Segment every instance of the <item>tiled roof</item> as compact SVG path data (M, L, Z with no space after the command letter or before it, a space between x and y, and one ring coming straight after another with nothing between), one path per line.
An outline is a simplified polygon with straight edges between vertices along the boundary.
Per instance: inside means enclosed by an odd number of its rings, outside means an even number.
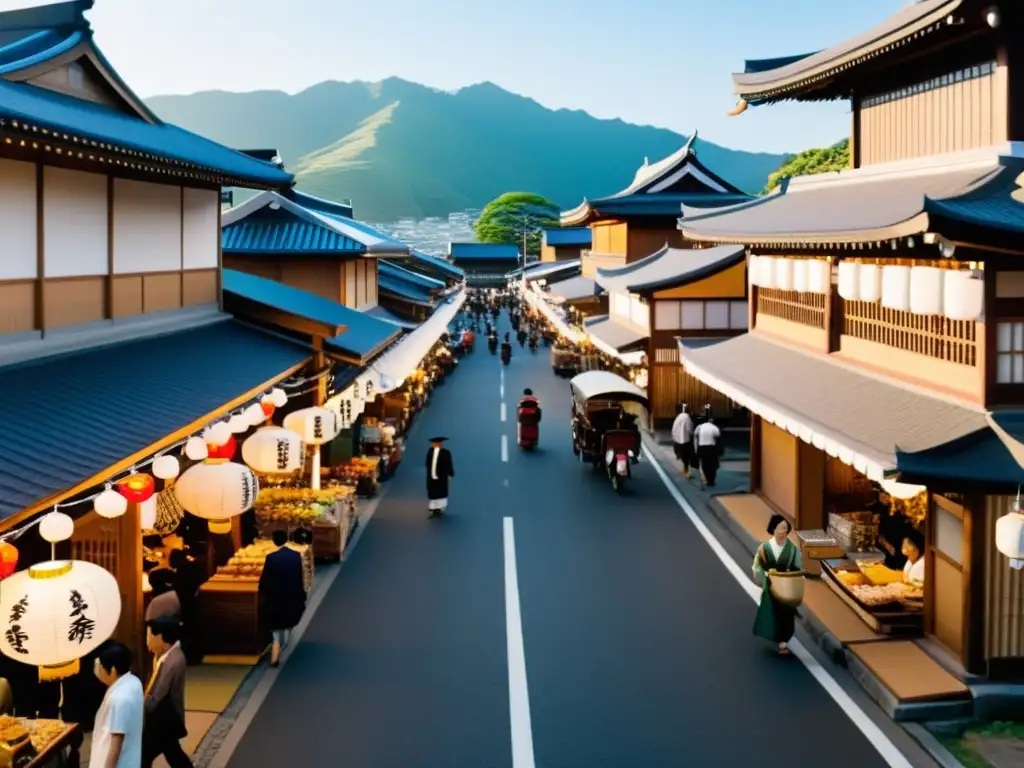
M428 291L403 280L392 278L385 275L378 274L378 288L381 293L387 294L405 301L425 306L433 306L433 299Z
M744 261L746 252L742 245L728 245L701 249L677 249L666 246L654 254L624 267L613 269L597 269L596 282L607 291L643 293L683 285L703 279Z
M597 287L595 282L592 278L580 276L548 283L549 294L566 301L571 301L597 296Z
M428 291L435 291L444 289L446 285L443 281L430 277L413 269L409 269L380 258L378 262L378 275L383 275L388 278L408 283Z
M392 325L368 315L316 294L268 279L230 269L224 269L222 279L225 292L294 316L337 327L345 326L345 330L331 341L334 346L350 353L360 360L372 357L398 335L399 331Z
M321 198L302 192L295 188L291 188L287 193L290 198L298 204L309 209L340 216L350 219L353 219L353 206L349 203L337 202Z
M445 259L433 256L414 249L410 249L410 256L412 261L438 273L443 273L451 279L460 280L465 277L464 271Z
M642 349L649 334L630 327L606 315L589 318L585 321L585 327L588 334L618 352L624 352Z
M58 492L69 490L280 375L310 357L308 348L259 332L231 319L202 327L18 365L0 368L0 422L4 427L5 440L0 445L0 521Z
M517 261L520 257L519 246L507 244L479 243L461 243L451 242L449 246L449 254L457 264L461 259L466 261L489 260L502 260Z
M418 327L420 323L405 318L383 306L378 305L366 311L366 314L375 318L392 324L400 328L410 330Z
M589 246L592 242L592 234L589 227L567 227L561 228L544 229L543 233L543 244L550 246Z

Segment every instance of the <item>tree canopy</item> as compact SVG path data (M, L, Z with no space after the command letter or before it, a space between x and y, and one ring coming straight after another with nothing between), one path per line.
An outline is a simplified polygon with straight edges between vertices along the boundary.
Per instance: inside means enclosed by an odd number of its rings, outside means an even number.
M772 191L784 178L796 176L808 175L846 170L850 168L850 158L849 139L845 139L829 147L806 150L790 158L769 176L764 193Z
M527 192L507 192L486 205L474 226L474 230L478 241L482 243L492 243L511 244L522 246L525 232L527 253L540 253L542 229L559 227L559 206L541 195Z

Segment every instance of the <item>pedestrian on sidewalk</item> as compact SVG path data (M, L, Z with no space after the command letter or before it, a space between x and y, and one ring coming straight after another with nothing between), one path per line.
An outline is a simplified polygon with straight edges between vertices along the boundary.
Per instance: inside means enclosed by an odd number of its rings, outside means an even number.
M156 658L152 674L145 690L142 768L150 768L157 757L163 755L170 768L191 768L192 762L181 746L180 740L188 735L185 720L185 683L187 662L180 646L180 625L176 620L168 618L158 618L147 623L147 646Z
M277 549L267 556L260 577L258 589L260 597L262 615L272 634L270 666L275 667L279 665L281 652L288 643L290 632L300 621L305 608L306 596L303 560L298 551L287 546L288 536L284 530L274 530L272 540Z
M693 437L701 476L701 488L715 487L721 452L721 433L712 417L710 405L706 405L704 421L695 428Z
M441 516L447 508L449 488L449 479L455 477L451 453L442 445L449 439L443 436L430 438L431 448L428 452L426 460L427 480L427 491L429 502L430 518Z
M686 403L679 403L677 407L677 415L671 428L671 432L675 456L682 464L682 471L688 480L691 476L691 467L697 464L693 437L694 433L694 424Z
M777 653L781 656L789 656L788 643L794 635L796 608L777 602L771 594L768 571L787 572L803 571L801 554L798 547L788 538L791 529L787 519L775 513L770 519L767 530L771 537L758 548L752 565L755 582L763 588L753 628L754 635L777 644Z
M96 717L92 738L89 763L92 768L136 768L142 764L142 752L144 695L140 680L131 672L132 654L126 646L118 642L112 642L103 649L94 662L94 674L107 688Z

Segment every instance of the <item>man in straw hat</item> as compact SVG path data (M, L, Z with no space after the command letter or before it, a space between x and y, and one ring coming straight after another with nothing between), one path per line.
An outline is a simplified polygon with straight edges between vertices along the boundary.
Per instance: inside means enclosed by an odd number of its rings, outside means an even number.
M454 471L451 453L443 445L447 437L434 437L430 439L431 446L426 459L427 481L427 491L429 502L430 518L438 517L445 511L448 501L449 479L454 477Z

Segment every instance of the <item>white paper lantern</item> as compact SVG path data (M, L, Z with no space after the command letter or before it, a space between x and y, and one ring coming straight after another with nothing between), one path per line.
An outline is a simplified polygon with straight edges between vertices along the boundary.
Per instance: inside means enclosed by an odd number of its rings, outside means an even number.
M763 288L770 289L776 288L776 276L775 257L761 256L759 259L759 286Z
M94 499L94 510L99 516L110 519L120 517L126 513L128 505L127 499L121 494L113 490L108 483L108 487Z
M228 422L228 426L232 434L241 434L247 432L251 428L247 418L240 414L236 415L232 416Z
M910 307L910 268L905 266L887 266L882 268L882 304L889 308L900 311L908 311Z
M208 448L205 440L200 437L190 437L186 443L185 448L185 456L192 461L201 461L206 459L209 454Z
M326 408L314 406L297 411L286 416L283 423L284 427L298 434L303 441L311 445L319 445L329 442L335 438L340 431L339 420L336 413Z
M811 293L822 294L828 293L831 282L831 265L830 261L818 259L806 260L807 278L807 291Z
M244 412L244 416L248 424L254 427L263 424L266 420L266 415L261 405L257 403L249 406Z
M269 396L272 404L278 408L285 406L288 401L287 395L283 389L277 388L271 389L271 391Z
M859 277L861 264L848 261L840 261L838 271L838 290L839 294L843 299L851 301L858 301L860 297L860 284Z
M0 616L5 624L5 631L0 634L0 648L5 656L39 668L40 679L51 680L67 677L79 672L79 659L89 654L111 637L116 628L121 610L120 588L113 574L92 562L76 561L47 561L14 574L4 581L0 596Z
M760 286L760 257L756 255L751 255L748 260L747 269L749 284L756 286Z
M282 427L264 427L245 440L242 446L242 457L246 464L255 471L267 474L287 474L303 468L305 459L305 445L300 436L293 431Z
M946 317L953 320L963 320L974 321L980 319L984 311L984 280L973 277L968 271L951 270L946 272L944 280L943 301L943 310Z
M808 259L796 259L792 261L792 289L797 292L802 293L808 292Z
M188 469L178 480L172 490L182 507L189 513L207 520L209 529L213 533L229 533L231 529L231 518L238 516L252 507L258 495L259 487L256 477L248 467L238 463L226 462L225 463L199 464Z
M145 531L153 530L156 524L158 509L158 495L155 494L144 501L139 503L140 523L140 528Z
M780 290L789 291L793 290L793 259L779 257L774 260L775 274L774 285Z
M910 268L910 311L915 314L926 315L940 315L943 311L943 286L945 270L934 267L915 267Z
M169 455L162 455L155 458L152 464L152 472L155 477L162 480L171 480L177 477L180 472L180 463L176 457ZM205 444L202 444L203 452L207 452Z
M859 300L867 302L877 302L881 300L882 282L882 271L880 265L870 264L861 264L859 272Z
M71 538L74 532L74 523L72 518L66 514L54 511L43 516L39 524L39 531L42 538L48 542L55 543L66 540Z
M997 519L995 529L996 546L999 552L1010 559L1011 567L1018 570L1024 568L1024 515L1020 511L1019 502L1015 502L1011 512Z
M208 443L218 446L224 445L229 441L233 434L231 429L227 422L218 422L209 429L206 434Z

